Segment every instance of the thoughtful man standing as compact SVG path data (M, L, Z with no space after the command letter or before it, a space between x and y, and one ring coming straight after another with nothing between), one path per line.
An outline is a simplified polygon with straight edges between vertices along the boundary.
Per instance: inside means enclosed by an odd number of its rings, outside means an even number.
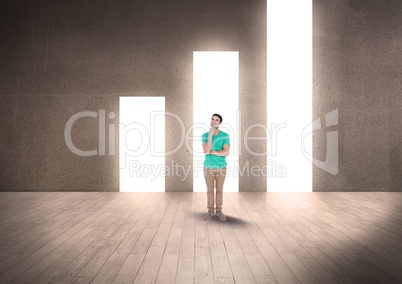
M211 120L210 126L211 126L210 130L202 135L202 142L205 155L204 168L204 175L207 187L207 205L208 211L203 219L208 220L214 215L214 211L216 207L216 214L221 221L226 221L226 216L222 213L223 195L223 186L226 175L226 157L229 153L230 144L229 135L218 128L222 122L222 116L218 114L213 114ZM214 193L215 183L216 185L216 199Z

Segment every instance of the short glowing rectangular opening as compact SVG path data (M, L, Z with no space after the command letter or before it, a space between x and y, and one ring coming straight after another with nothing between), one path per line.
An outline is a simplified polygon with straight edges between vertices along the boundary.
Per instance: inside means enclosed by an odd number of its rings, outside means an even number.
M165 155L165 97L120 97L119 106L119 156L120 178L120 192L165 192L165 179L164 175Z
M305 157L302 151L312 152L312 136L303 137L303 133L311 133L312 109L312 0L291 0L287 1L277 0L267 0L267 7L267 125L271 132L268 147L268 165L286 167L285 176L272 175L267 177L267 192L312 192L312 165Z
M207 191L203 174L203 164L205 156L203 152L201 137L203 133L209 131L211 118L214 113L218 113L223 117L223 121L219 129L229 134L230 138L230 154L226 157L227 165L227 175L225 180L224 189L225 192L239 192L238 162L239 148L239 123L238 119L239 105L239 53L235 51L214 52L210 51L197 51L193 53L193 157L194 165L193 192L205 192Z

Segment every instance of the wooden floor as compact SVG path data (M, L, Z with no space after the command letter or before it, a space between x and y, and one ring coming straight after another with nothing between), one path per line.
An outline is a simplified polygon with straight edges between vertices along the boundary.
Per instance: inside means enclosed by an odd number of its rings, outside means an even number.
M202 217L206 210L206 193L13 193L1 192L0 200L0 283L221 283L402 283L402 193L224 193L224 211L228 218L227 222L220 222L216 216L205 222Z

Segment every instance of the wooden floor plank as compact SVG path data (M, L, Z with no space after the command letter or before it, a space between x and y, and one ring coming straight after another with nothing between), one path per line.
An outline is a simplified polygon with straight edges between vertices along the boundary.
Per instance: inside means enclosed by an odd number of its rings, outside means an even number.
M265 261L260 253L257 253L253 254L245 254L245 257L251 270L253 275L256 282L257 283L278 283L272 272L269 268Z
M135 284L151 283L155 283L163 255L163 247L150 247L141 266L135 279Z
M209 246L196 246L195 263L195 283L214 283L214 275L212 265L211 252Z
M54 235L49 239L44 239L42 244L38 245L41 247L39 249L32 251L28 256L23 255L23 260L9 270L8 277L15 277L20 274L24 273L27 270L34 264L44 258L54 250L67 241L72 237L83 229L92 219L88 220L84 218L84 222L82 219L77 219L76 224L71 227L66 225L66 228L60 228L53 231ZM8 281L8 278L3 279L0 275L0 280Z
M206 193L177 192L159 193L68 192L0 192L0 283L29 283L247 283L402 283L402 229L399 225L402 221L402 193L394 192L286 193L267 193L257 192L225 193L223 210L227 217L227 222L220 222L216 215L207 221L202 218L206 211Z
M228 257L223 241L210 241L210 246L212 261L214 277L223 278L232 278L233 276Z
M175 283L179 254L170 254L164 253L163 257L162 262L159 269L156 281L156 283L161 284L171 284Z
M242 254L229 253L228 256L234 279L236 283L243 284L249 284L256 283L251 270L247 261L244 255Z
M195 221L194 213L195 206L192 194L187 193L183 193L181 201L180 205L184 207L186 213L183 225L183 234L181 238L181 242L179 256L178 265L176 275L176 283L195 283ZM178 208L178 210L183 209L183 208ZM184 198L186 200L183 202Z
M317 232L318 235L324 236L323 240L339 251L331 254L338 258L339 258L338 263L345 264L345 259L354 262L347 266L347 269L351 269L356 265L366 272L362 274L360 271L357 275L355 272L351 271L353 277L367 283L374 282L374 279L382 279L389 282L396 281L401 281L400 264L399 258L387 251L375 245L373 246L380 252L377 256L373 251L373 247L372 243L367 244L366 234L360 233L357 238L361 240L360 235L366 240L364 243L367 247L363 246L358 242L354 242L353 237L349 238L347 236L351 236L351 232L355 232L356 228L351 230L344 227L344 235L336 230L328 229L313 228L313 231ZM333 250L322 242L321 242L321 248L327 251ZM337 241L333 236L337 236L340 241ZM367 258L366 254L370 255L369 259ZM375 278L368 276L369 273ZM334 227L340 228L339 225ZM394 247L393 250L398 251ZM388 273L384 273L384 271L388 271ZM386 261L392 259L393 261ZM328 233L329 230L332 233Z

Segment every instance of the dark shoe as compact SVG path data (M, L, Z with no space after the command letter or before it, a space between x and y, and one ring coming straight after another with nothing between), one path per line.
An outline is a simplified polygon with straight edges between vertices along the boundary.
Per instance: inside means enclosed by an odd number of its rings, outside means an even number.
M208 220L214 215L212 211L211 210L207 210L209 211L204 215L203 219L206 220Z
M221 221L226 221L226 217L221 210L217 210L216 213L216 214Z

